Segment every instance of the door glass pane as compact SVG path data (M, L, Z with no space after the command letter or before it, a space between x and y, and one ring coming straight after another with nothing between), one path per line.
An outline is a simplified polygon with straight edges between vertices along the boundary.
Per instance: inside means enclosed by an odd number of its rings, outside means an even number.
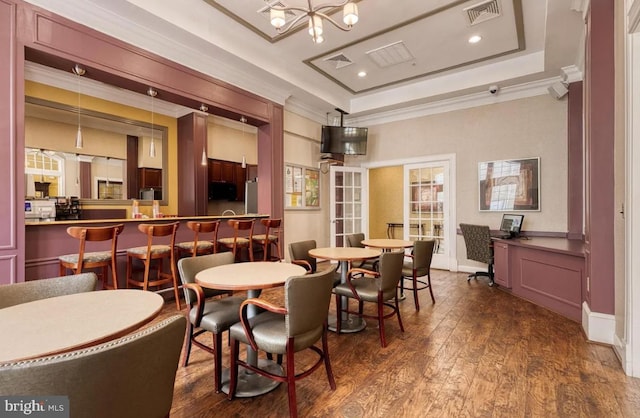
M409 240L430 239L436 239L435 253L444 254L446 243L444 237L444 203L443 199L444 193L444 167L432 166L418 168L409 170L410 188L408 196L409 196Z

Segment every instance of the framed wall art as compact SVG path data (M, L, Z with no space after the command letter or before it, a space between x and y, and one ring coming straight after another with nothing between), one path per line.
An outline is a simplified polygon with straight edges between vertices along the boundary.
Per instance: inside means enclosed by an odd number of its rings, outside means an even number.
M540 157L531 158L480 162L478 166L479 192L479 211L540 211Z
M320 209L320 181L319 170L307 167L285 164L285 209Z

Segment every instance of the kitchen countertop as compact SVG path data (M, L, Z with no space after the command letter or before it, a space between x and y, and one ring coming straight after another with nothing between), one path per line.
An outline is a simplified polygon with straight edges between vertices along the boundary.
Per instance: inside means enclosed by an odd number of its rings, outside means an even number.
M266 214L243 214L241 215L225 215L189 216L168 216L160 218L142 218L110 219L75 220L48 221L38 222L25 222L25 226L37 226L60 225L86 225L112 223L136 223L186 221L195 221L200 220L204 221L211 220L217 220L253 218L267 218L270 216Z

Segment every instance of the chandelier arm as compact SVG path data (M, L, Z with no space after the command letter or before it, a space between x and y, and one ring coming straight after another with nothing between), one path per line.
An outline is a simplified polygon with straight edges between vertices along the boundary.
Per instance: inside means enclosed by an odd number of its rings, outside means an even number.
M351 30L353 26L351 25L344 27L333 19L324 13L320 12L315 12L315 14L321 17L330 23L337 28L343 31L347 32Z
M311 11L316 12L317 12L323 9L334 8L338 8L342 7L347 4L351 0L345 0L337 4L335 3L331 3L321 4L314 7L313 7Z
M309 10L304 8L298 7L292 7L294 6L288 7L270 6L269 8L270 10L283 11L287 11L294 10L299 11L306 14L310 11Z
M279 29L276 29L279 34L283 34L287 32L295 25L305 18L308 17L307 14L303 14L296 17L295 19L285 26Z

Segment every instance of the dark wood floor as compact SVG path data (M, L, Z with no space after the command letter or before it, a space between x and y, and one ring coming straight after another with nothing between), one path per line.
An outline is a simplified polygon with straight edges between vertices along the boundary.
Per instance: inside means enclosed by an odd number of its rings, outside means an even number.
M329 335L330 354L337 385L336 391L331 391L323 368L297 383L298 409L300 417L585 417L640 417L640 379L626 377L611 347L587 342L579 324L487 285L485 280L466 282L466 275L435 270L432 275L436 304L432 305L427 291L420 292L421 311L416 314L411 296L401 303L405 332L401 333L396 320L389 321L387 327L387 348L380 347L376 325L372 323L363 331L355 334ZM256 398L227 400L226 395L213 393L213 362L210 355L194 347L189 367L178 369L171 417L178 418L230 416L241 417L288 417L286 385L282 385L270 393ZM262 294L268 299L281 302L282 289L274 289ZM175 304L168 301L160 318L176 313ZM304 367L305 355L296 360L296 367ZM228 366L228 350L224 351L223 366Z

